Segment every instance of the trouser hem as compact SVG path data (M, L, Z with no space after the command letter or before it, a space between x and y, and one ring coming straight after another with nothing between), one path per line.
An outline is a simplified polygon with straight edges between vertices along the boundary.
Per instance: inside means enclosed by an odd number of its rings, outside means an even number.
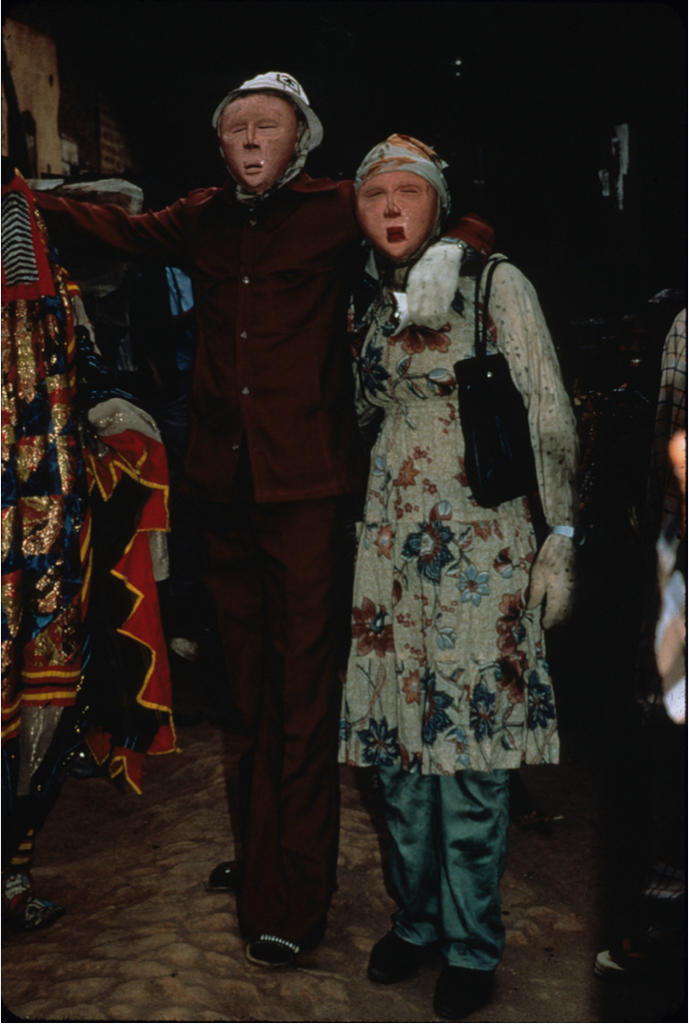
M417 934L409 933L404 927L400 927L397 922L393 923L392 931L397 937L410 945L416 946L421 949L426 948L438 942L438 936L434 934L423 940L419 939Z
M443 950L442 953L449 967L458 967L488 973L494 972L500 963L500 958L493 960L489 963L484 960L477 962L477 960L466 955L454 955Z

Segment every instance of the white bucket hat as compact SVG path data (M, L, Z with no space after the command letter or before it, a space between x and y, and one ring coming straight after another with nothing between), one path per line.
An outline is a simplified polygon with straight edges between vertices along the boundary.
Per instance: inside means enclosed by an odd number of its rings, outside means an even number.
M256 76L244 82L237 88L229 92L221 101L216 108L212 118L212 125L216 130L221 115L227 104L242 94L250 92L266 92L283 93L297 106L304 116L309 130L308 151L313 150L321 143L323 136L323 126L309 104L308 97L298 81L292 76L283 72L270 71Z

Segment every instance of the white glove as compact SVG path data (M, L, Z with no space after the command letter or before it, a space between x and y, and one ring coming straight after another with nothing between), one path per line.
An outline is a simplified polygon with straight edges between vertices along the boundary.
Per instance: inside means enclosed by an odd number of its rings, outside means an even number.
M542 625L547 629L564 621L571 613L574 595L574 544L571 538L557 534L549 534L540 549L532 566L526 607L530 610L544 602Z
M464 253L463 244L442 239L429 247L415 264L409 273L406 290L409 320L417 326L437 330L447 323L449 310L457 289L460 269Z

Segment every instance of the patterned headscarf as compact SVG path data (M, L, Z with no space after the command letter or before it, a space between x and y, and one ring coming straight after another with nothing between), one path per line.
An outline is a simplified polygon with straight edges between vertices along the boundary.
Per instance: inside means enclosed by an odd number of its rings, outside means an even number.
M448 188L442 170L448 166L431 147L410 136L394 133L382 142L373 147L364 158L356 173L355 180L355 188L357 192L365 181L377 174L395 171L409 171L419 175L429 182L438 193L443 216L447 216L450 209L450 198Z
M300 83L292 76L284 72L269 71L257 75L226 94L215 109L212 119L212 126L219 131L222 114L229 104L240 97L252 94L262 94L275 95L291 104L296 113L298 122L298 132L294 152L280 179L261 194L256 194L245 189L241 184L237 183L236 194L238 201L249 204L263 201L301 173L309 153L321 143L323 136L323 126L311 106L308 97Z

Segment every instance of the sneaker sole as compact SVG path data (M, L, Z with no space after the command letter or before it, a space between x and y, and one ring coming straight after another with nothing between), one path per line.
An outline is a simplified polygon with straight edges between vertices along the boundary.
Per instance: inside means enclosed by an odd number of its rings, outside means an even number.
M245 946L245 957L248 962L261 967L271 969L282 969L290 966L294 963L297 954L287 949L285 951L285 960L271 961L262 959L253 955L250 950L250 945Z
M643 969L642 964L636 969L626 967L618 964L610 955L608 950L598 953L595 959L593 968L595 976L611 980L629 980L638 976Z
M265 968L272 969L283 969L292 965L295 959L294 954L288 960L277 962L270 962L253 956L247 951L244 956L249 963Z

